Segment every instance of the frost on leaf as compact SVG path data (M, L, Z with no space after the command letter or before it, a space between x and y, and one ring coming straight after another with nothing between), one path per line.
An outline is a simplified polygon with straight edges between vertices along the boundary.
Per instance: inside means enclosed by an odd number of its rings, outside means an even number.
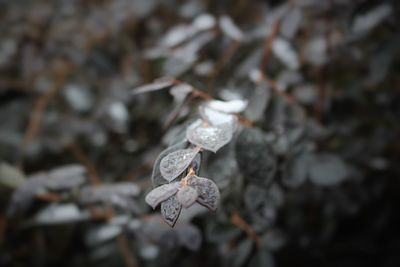
M154 164L153 169L151 180L152 180L153 186L158 186L164 184L168 182L162 175L160 171L160 164L162 159L169 154L178 150L183 149L187 146L187 142L183 141L176 144L170 147L169 147L160 153L160 154L157 158Z
M160 165L160 171L162 175L166 180L171 181L176 178L186 170L198 152L198 150L192 149L182 149L171 153L166 156L161 160Z
M206 106L200 106L199 109L200 116L206 121L210 124L214 126L222 125L226 124L231 126L233 130L236 130L237 126L237 120L236 116L229 114L224 113L213 109Z
M229 143L233 135L233 131L232 127L228 124L218 125L219 126L204 125L201 120L197 120L187 128L186 134L186 138L193 144L205 149L211 151L215 153L222 147L228 143Z
M161 203L161 213L164 219L167 223L169 226L173 227L175 224L180 214L182 206L177 200L175 195L173 195L165 201Z
M209 179L196 176L191 176L188 180L188 185L191 187L195 188L198 194L197 202L202 205L213 211L217 209L219 202L220 198L220 194L217 186L213 181Z
M188 208L195 202L198 197L198 193L197 192L194 188L187 186L184 187L180 188L177 194L176 195L177 201L183 205L183 207Z
M175 183L167 184L157 187L147 194L145 199L146 203L150 205L153 209L155 209L159 203L167 199L173 195L178 191L179 184L180 183L176 182Z
M245 110L246 106L247 108L248 101L244 100L236 99L238 100L225 101L215 100L211 100L206 103L206 106L213 109L221 112L230 113L239 113Z

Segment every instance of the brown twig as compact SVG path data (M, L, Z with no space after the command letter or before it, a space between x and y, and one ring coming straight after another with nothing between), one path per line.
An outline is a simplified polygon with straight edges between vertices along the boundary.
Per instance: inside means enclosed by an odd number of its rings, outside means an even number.
M255 241L257 248L261 247L260 246L260 238L252 227L241 217L237 211L234 211L232 214L230 219L232 224L244 231L251 240Z
M266 37L265 42L263 55L260 67L261 70L264 70L266 67L269 61L272 50L272 46L273 42L278 35L280 30L281 21L279 20L277 21L276 21L270 34Z

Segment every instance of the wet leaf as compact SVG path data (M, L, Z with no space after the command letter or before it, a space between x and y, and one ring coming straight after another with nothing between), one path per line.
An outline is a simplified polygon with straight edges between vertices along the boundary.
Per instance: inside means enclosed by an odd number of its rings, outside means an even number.
M199 151L195 149L182 149L171 153L166 156L161 160L160 165L160 171L162 175L166 180L171 181L176 178L185 171L193 160L196 155Z
M233 130L230 125L225 124L216 126L206 125L200 120L197 120L187 128L186 135L187 139L193 144L205 149L211 151L215 153L222 147L231 141L233 133Z
M164 201L173 195L178 191L179 186L179 182L173 182L175 183L161 185L155 188L150 192L146 195L145 200L147 204L148 204L154 209L163 201Z
M198 197L198 193L197 193L196 189L193 188L189 186L180 187L176 195L177 201L182 204L183 207L187 208L191 206L195 202Z
M198 194L197 202L206 207L212 211L216 210L219 204L220 199L220 195L219 190L217 186L213 181L209 179L196 176L192 176L188 178L188 185L196 189Z
M173 195L165 201L161 203L161 213L164 219L169 226L174 227L174 226L176 222L179 217L182 207L182 206L177 200L175 195Z

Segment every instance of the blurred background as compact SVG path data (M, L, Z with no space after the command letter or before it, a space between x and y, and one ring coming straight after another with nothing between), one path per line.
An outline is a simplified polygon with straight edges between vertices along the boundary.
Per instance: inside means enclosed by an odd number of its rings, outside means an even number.
M400 45L399 0L252 0L213 1L207 0L0 0L0 266L127 266L342 266L400 266L399 196L400 182L400 104ZM217 213L208 213L198 205L185 211L174 228L170 228L144 201L145 194L151 190L151 174L154 162L161 151L172 144L187 123L197 116L199 98L178 94L174 87L141 94L132 94L135 88L164 76L173 77L192 85L208 96L223 100L248 99L248 106L242 115L251 125L242 131L249 140L238 138L216 154L204 154L201 174L213 179L220 188L222 199ZM262 182L266 179L273 181L267 185Z

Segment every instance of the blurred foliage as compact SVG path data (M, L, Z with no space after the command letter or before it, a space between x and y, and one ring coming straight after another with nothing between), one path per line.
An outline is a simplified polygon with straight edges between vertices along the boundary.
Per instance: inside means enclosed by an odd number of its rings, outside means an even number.
M399 266L399 204L400 116L400 55L399 0L306 0L230 1L94 0L0 0L0 266L282 266ZM241 124L233 140L216 153L203 152L201 176L212 178L221 191L220 205L214 214L197 204L184 211L173 229L144 202L145 195L152 190L151 178L153 165L161 151L184 139L186 127L198 117L197 106L209 98L248 101L247 107L238 117ZM173 77L175 83L168 83L166 77L142 89L143 94L133 89L163 76ZM191 93L181 86L191 87Z

